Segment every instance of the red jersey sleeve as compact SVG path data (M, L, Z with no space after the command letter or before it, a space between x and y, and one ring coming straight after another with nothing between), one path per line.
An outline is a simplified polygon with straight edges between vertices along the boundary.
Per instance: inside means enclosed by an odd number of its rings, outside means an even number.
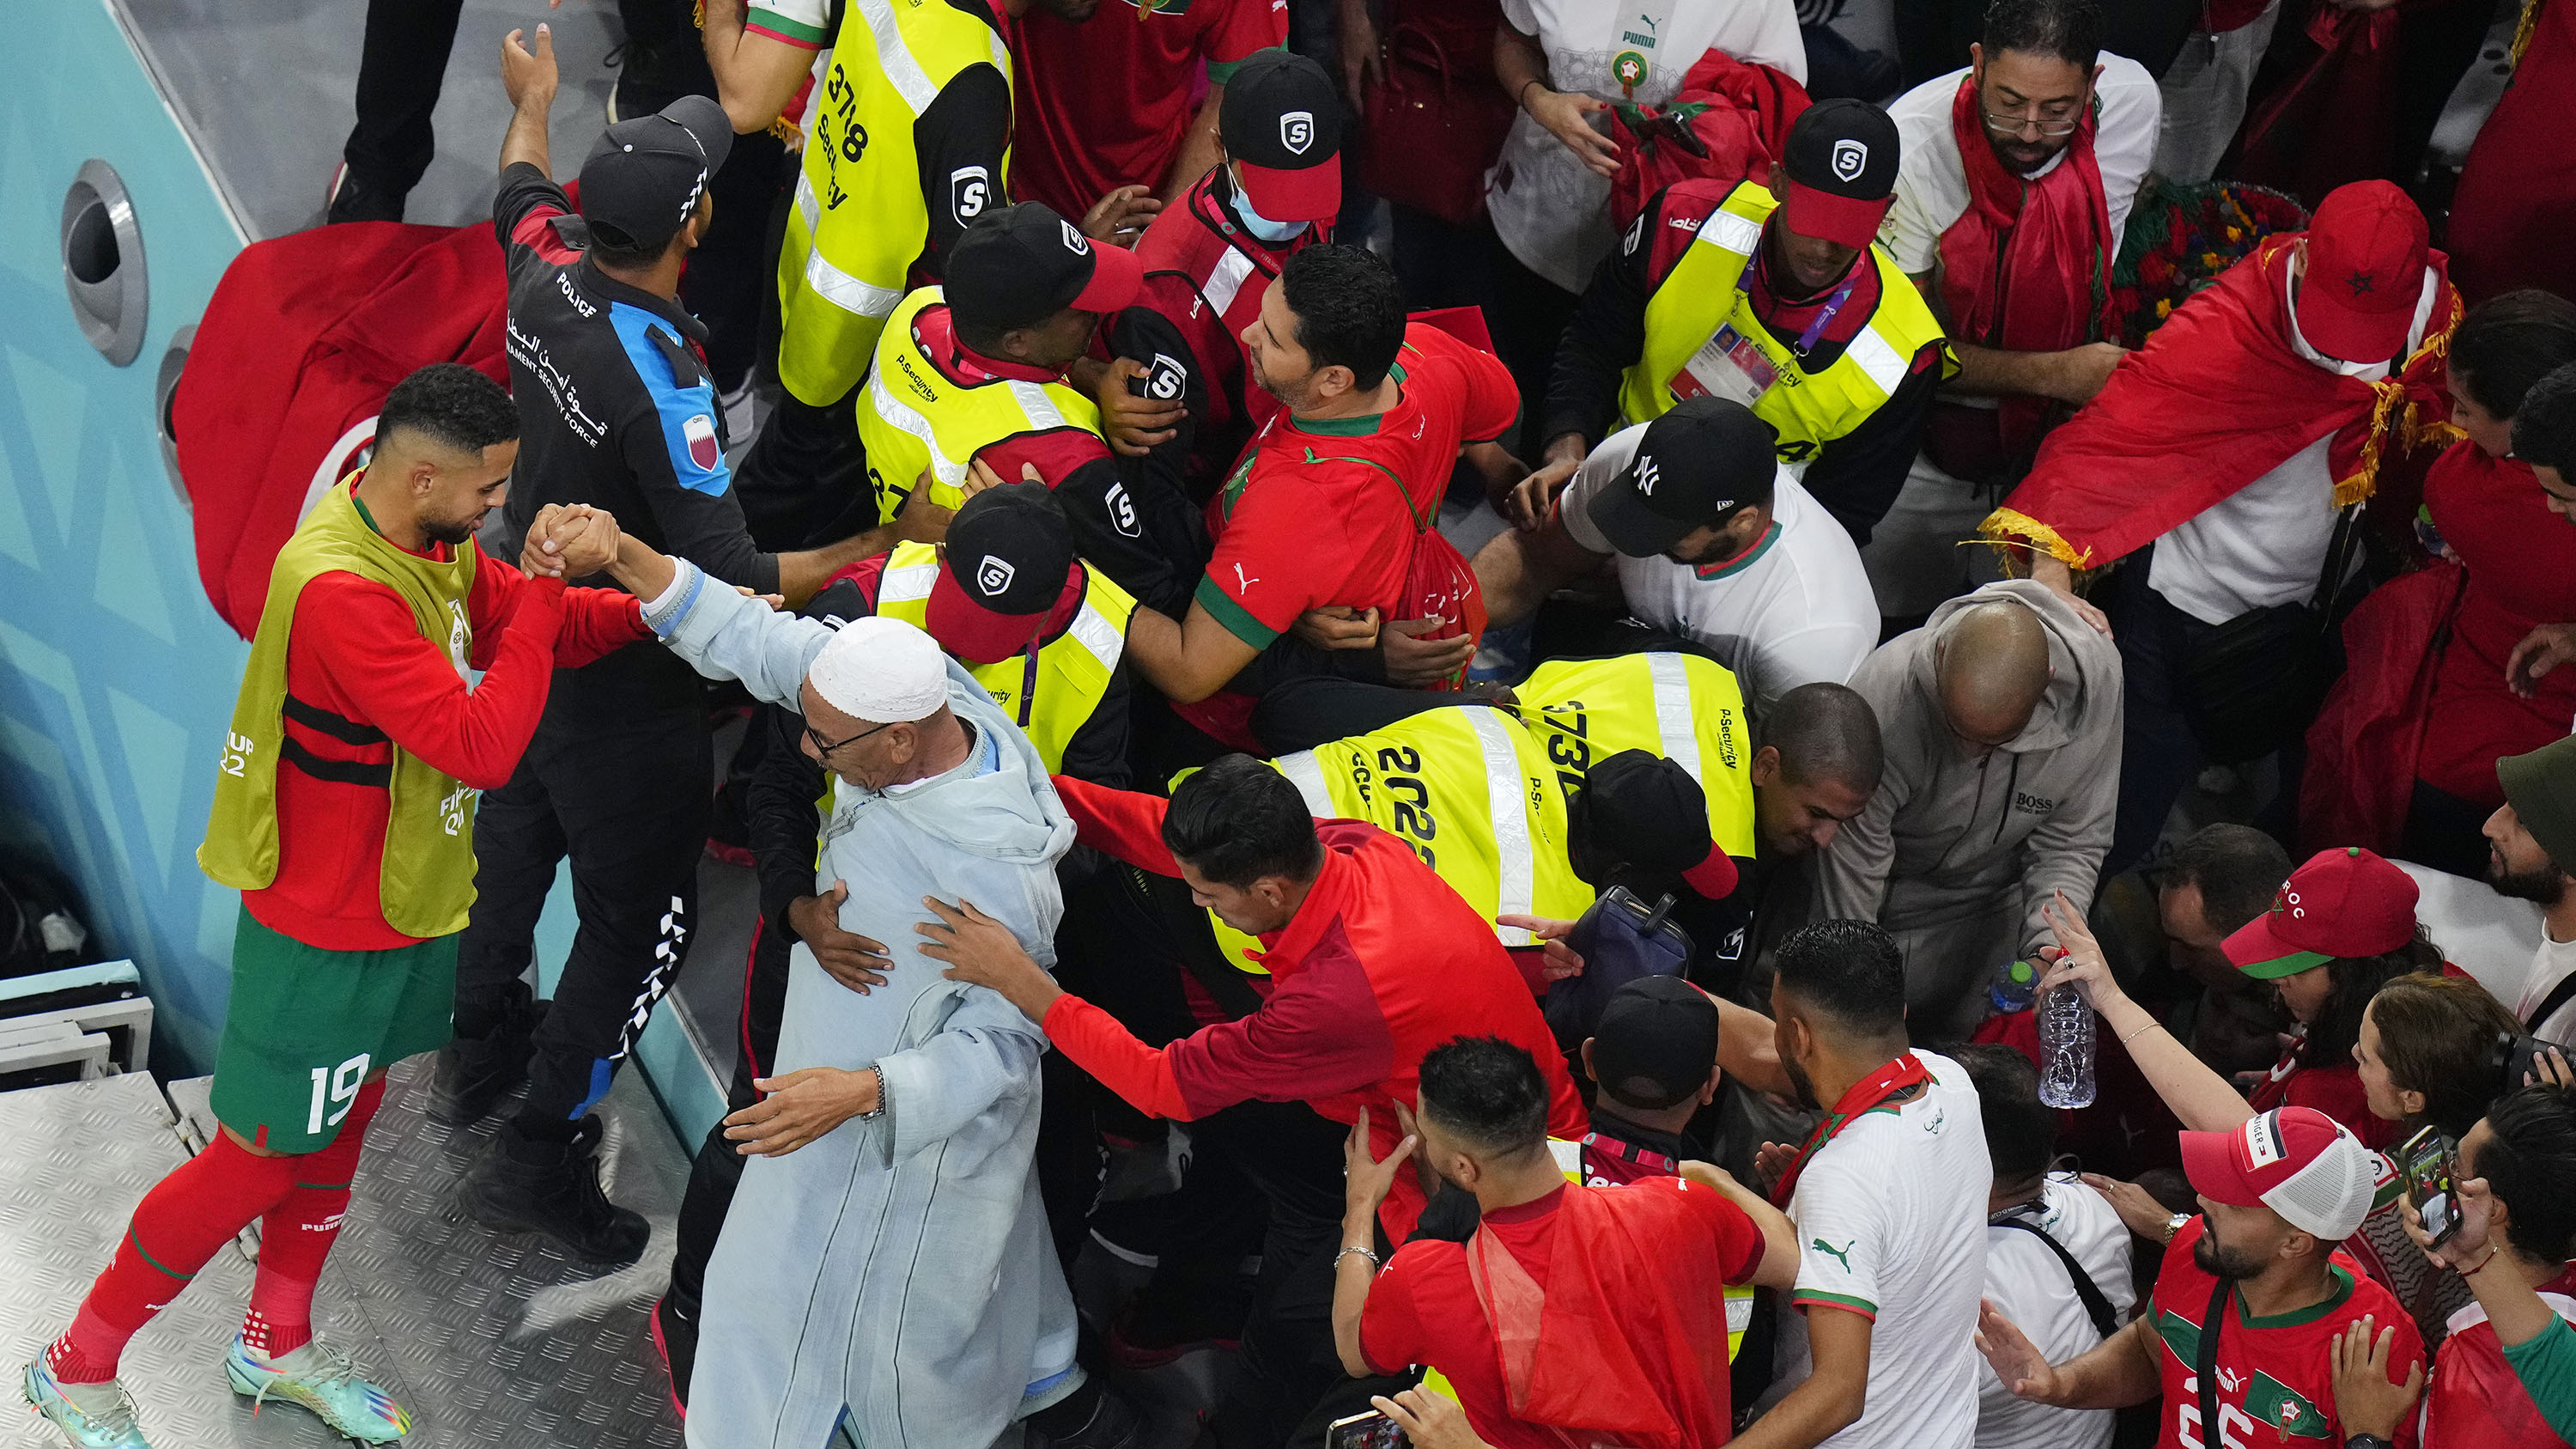
M1411 1286L1427 1258L1444 1246L1455 1252L1455 1245L1426 1240L1402 1245L1372 1280L1360 1322L1360 1349L1366 1364L1379 1375L1394 1375L1425 1359L1429 1351Z
M1393 1066L1393 1036L1357 959L1346 955L1308 965L1282 981L1252 1016L1208 1027L1159 1049L1146 1046L1099 1008L1068 994L1051 1005L1042 1026L1066 1057L1140 1110L1174 1120L1196 1120L1245 1100L1310 1101L1355 1091L1383 1080Z
M334 571L308 582L296 603L294 627L338 689L364 718L404 750L470 787L489 790L508 782L544 711L561 619L561 583L523 591L489 669L470 692L445 649L422 635L409 605L389 587Z
M1162 875L1178 877L1178 866L1159 834L1168 803L1164 798L1101 786L1063 775L1050 777L1061 800L1076 825L1078 841L1133 866Z
M1286 46L1288 38L1287 0L1225 0L1224 13L1203 35L1201 45L1207 64L1208 79L1212 85L1225 85L1241 62L1262 49Z
M1507 367L1494 355L1434 327L1416 324L1407 330L1407 345L1420 355L1420 369L1408 368L1408 384L1418 381L1433 388L1459 415L1459 437L1466 443L1495 441L1509 431L1519 417L1519 390Z
M1193 597L1227 631L1256 650L1266 649L1307 611L1323 604L1343 602L1352 561L1361 554L1335 510L1319 507L1313 492L1295 475L1296 464L1272 463L1265 453L1229 517Z
M1760 1266L1767 1248L1761 1230L1741 1208L1711 1187L1675 1177L1685 1204L1715 1241L1726 1283L1738 1285L1748 1283Z
M634 597L617 589L569 588L558 578L532 579L514 566L486 557L479 569L467 604L475 635L470 660L475 669L490 669L523 598L532 588L552 592L561 615L554 648L555 666L575 669L633 642L652 636Z

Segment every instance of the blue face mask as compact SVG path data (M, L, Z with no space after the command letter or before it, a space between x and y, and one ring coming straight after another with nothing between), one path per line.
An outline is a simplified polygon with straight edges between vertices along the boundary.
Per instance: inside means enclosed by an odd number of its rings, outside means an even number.
M1263 217L1253 209L1245 190L1238 184L1234 188L1231 205L1236 218L1251 235L1273 244L1289 241L1306 230L1308 222L1275 222Z

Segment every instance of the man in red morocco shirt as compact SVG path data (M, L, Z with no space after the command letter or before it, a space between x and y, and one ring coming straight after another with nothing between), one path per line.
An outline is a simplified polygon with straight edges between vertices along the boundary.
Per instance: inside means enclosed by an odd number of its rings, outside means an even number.
M1282 402L1207 513L1214 552L1180 626L1147 621L1131 641L1147 671L1197 727L1228 743L1249 744L1246 722L1260 686L1226 688L1311 610L1335 605L1393 620L1414 618L1406 581L1464 445L1497 440L1517 418L1518 393L1500 359L1429 325L1407 325L1395 278L1386 264L1364 248L1337 244L1307 248L1289 259L1244 336L1254 381Z
M2386 1361L2398 1379L2425 1358L2412 1315L2337 1246L2359 1228L2374 1199L2377 1156L2323 1112L2291 1105L2260 1114L2225 1132L2186 1131L2180 1139L2184 1167L2204 1211L2174 1234L2149 1302L2132 1322L2098 1347L2053 1367L2022 1332L1988 1304L1980 1316L1977 1344L2008 1388L2023 1398L2064 1407L2107 1408L2142 1402L2161 1390L2158 1449L2348 1443L2336 1409L2333 1345L2365 1316L2396 1336ZM2398 1445L2416 1442L2412 1414L2401 1423ZM2220 1433L2204 1431L2204 1405L2214 1405Z
M1682 1173L1612 1187L1569 1184L1547 1147L1548 1095L1536 1061L1523 1048L1491 1038L1460 1038L1423 1057L1416 1129L1427 1159L1446 1182L1475 1195L1481 1224L1466 1244L1422 1236L1398 1249L1379 1273L1367 1216L1394 1179L1412 1176L1409 1154L1378 1161L1355 1132L1350 1147L1344 1244L1336 1255L1335 1336L1341 1359L1353 1377L1393 1375L1419 1363L1446 1377L1480 1436L1499 1449L1561 1449L1570 1442L1661 1443L1713 1449L1730 1439L1731 1406L1725 1288L1750 1282L1785 1292L1794 1285L1800 1261L1796 1230L1783 1213L1705 1162L1682 1164Z
M1288 18L1285 0L1129 0L1101 6L1080 20L1033 8L1010 27L1017 77L1010 177L1016 199L1043 201L1066 216L1079 217L1098 199L1121 186L1142 185L1170 201L1217 162L1216 121L1235 69L1254 52L1287 44ZM1204 62L1210 86L1204 101L1192 111L1188 76Z
M210 1103L223 1131L150 1191L68 1331L25 1370L26 1397L76 1445L144 1446L116 1372L123 1346L248 1222L261 1220L263 1248L244 1326L224 1359L235 1392L301 1404L347 1438L386 1444L408 1432L409 1415L312 1330L313 1289L350 1199L350 1181L390 1063L449 1039L457 944L474 891L473 792L505 784L539 724L555 668L577 667L647 635L633 598L615 590L566 590L559 575L593 573L613 550L617 531L604 514L560 532L552 509L531 530L528 555L544 578L482 557L472 540L485 515L502 504L518 449L519 413L505 390L462 364L437 364L412 373L385 398L370 466L326 492L280 554L228 739L201 864L213 880L243 889L226 1019Z
M1223 1152L1269 1201L1261 1284L1243 1335L1246 1375L1210 1421L1223 1445L1277 1444L1340 1372L1330 1333L1329 1250L1343 1210L1339 1129L1373 1106L1372 1154L1394 1149L1396 1104L1416 1097L1418 1065L1429 1050L1458 1036L1497 1036L1531 1053L1547 1082L1547 1129L1570 1144L1587 1130L1583 1107L1529 986L1487 923L1396 838L1362 822L1312 819L1294 785L1260 761L1229 755L1184 780L1169 800L1055 778L1082 841L1140 869L1184 880L1198 904L1263 943L1270 986L1262 1006L1244 1019L1208 1027L1158 1050L1142 1044L1098 1006L1062 992L1003 928L966 903L925 902L941 919L922 926L925 954L953 963L948 976L996 989L1039 1022L1067 1057L1142 1111L1194 1125L1199 1149ZM1426 1203L1419 1181L1402 1173L1377 1215L1390 1243L1409 1237ZM1312 1112L1265 1105L1303 1102Z

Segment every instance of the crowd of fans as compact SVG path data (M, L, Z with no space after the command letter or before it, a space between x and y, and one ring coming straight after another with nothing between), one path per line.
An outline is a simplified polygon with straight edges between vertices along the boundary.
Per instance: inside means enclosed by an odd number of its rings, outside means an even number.
M509 383L434 366L387 399L374 463L315 516L442 568L478 549L515 592L451 599L416 686L329 689L301 624L257 715L285 766L265 803L219 805L207 868L247 889L244 925L341 953L446 941L456 986L437 1109L507 1119L465 1186L474 1217L618 1266L648 1234L599 1184L595 1106L689 949L702 844L749 859L761 883L729 1113L699 1149L654 1330L693 1446L1122 1446L1147 1442L1131 1378L1211 1347L1235 1351L1202 1432L1220 1448L1458 1447L2547 1445L2575 1435L2576 977L2576 313L2571 168L2478 145L2455 178L2427 139L2493 8L2447 0L1898 3L1900 56L1859 52L1806 0L1385 0L703 2L696 31L634 0L614 122L565 187L547 141L558 78L546 28L501 42L512 106L493 225L509 261ZM77 1446L143 1444L115 1359L188 1253L171 1207L219 1171L157 1190L28 1393ZM233 1377L385 1443L410 1420L347 1362L302 1360L321 1241L262 1281ZM245 1213L297 1212L280 1153L347 1159L381 1089L313 1077L311 1131L271 1130L248 1067L227 1056ZM421 926L406 768L473 786L471 913ZM2529 0L2496 135L2530 148L2576 46L2576 0ZM399 216L408 181L363 90L335 222ZM537 910L567 856L581 930L549 1004L524 984ZM2516 909L2539 907L2540 937L2483 962L2444 949ZM288 615L361 608L299 541ZM1136 1269L1118 1300L1074 1302L1065 1269L1094 1252ZM366 616L394 634L442 614L394 579ZM710 712L754 705L714 805ZM384 849L297 850L338 809Z

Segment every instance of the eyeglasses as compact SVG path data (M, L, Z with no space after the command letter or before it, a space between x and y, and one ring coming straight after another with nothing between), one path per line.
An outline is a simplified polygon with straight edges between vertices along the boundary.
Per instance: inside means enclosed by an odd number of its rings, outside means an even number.
M2072 135L2080 128L2081 116L2060 120L2014 115L2002 115L1981 109L1980 113L1987 129L1996 135L2017 136L2027 130L2034 130L2041 138L2058 139Z
M833 751L856 742L900 722L887 722L837 741L828 741L808 723L804 730L805 737L816 749L818 758L827 758Z

